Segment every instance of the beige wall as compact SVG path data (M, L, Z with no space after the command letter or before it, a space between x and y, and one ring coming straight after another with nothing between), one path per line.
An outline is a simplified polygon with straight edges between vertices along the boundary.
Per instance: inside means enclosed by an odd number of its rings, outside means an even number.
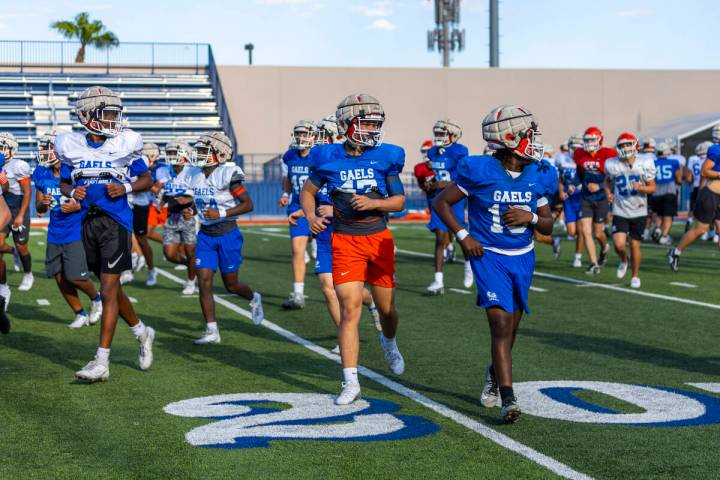
M656 126L676 117L705 112L720 112L720 95L715 94L720 80L720 71L537 70L496 69L321 68L309 67L222 66L219 70L241 153L262 153L279 152L287 147L292 126L299 119L317 120L334 111L336 104L348 93L363 92L376 96L384 105L387 117L386 141L406 147L409 165L416 163L420 142L429 137L432 125L436 119L446 116L460 122L464 129L463 142L474 152L479 152L483 146L480 126L483 116L496 105L510 103L525 106L535 113L548 142L556 147L572 133L591 125L601 126L610 144L622 130L634 131Z

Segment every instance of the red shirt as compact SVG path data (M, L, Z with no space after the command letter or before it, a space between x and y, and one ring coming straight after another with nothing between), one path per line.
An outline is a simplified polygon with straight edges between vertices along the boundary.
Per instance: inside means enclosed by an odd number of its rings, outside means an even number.
M605 163L609 158L613 158L617 156L617 150L605 147L601 147L598 151L591 153L583 149L578 149L574 151L573 157L577 167L577 171L583 187L581 193L584 199L596 201L606 198L604 187L605 172L604 171ZM587 187L587 183L595 183L600 186L600 190L596 192L590 192Z

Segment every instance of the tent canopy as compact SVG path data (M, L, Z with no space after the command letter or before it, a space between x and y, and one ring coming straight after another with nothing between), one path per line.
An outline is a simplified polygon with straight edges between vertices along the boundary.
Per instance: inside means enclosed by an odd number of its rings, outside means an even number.
M676 118L662 125L644 130L639 134L639 138L645 138L650 137L658 139L661 138L673 138L681 141L698 133L711 128L715 125L720 124L720 113L714 112L712 113L706 113L683 117Z

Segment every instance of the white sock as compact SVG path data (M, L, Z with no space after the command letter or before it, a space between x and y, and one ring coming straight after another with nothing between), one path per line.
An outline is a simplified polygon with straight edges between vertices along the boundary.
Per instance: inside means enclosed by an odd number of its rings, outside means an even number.
M443 281L444 277L443 272L435 272L434 277L435 281L441 284L443 284Z
M304 295L304 283L302 282L294 282L293 285L293 290L294 294L299 295Z
M673 250L673 254L678 256L682 254L682 253L676 246Z
M109 361L110 349L109 349L98 347L96 354L96 358L99 362L104 364L107 365Z
M219 333L219 330L217 322L208 322L207 325L207 332L210 333L216 334Z
M464 268L467 270L471 270L471 262L469 260L465 260L464 264Z
M391 349L395 349L397 348L396 343L396 337L391 338L387 338L383 333L384 342L387 347Z
M343 368L343 376L345 384L352 384L359 385L358 377L357 372L357 368Z
M145 336L146 332L146 328L142 321L139 321L135 326L131 327L131 331L133 335L137 338L141 338Z
M582 254L580 253L576 253L574 258L576 259L580 259L582 258Z

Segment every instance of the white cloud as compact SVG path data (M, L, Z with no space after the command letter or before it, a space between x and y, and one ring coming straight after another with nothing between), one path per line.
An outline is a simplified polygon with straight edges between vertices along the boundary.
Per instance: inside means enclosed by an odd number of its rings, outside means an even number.
M386 18L380 18L373 21L368 27L369 29L387 31L393 31L397 29L397 26Z
M641 8L633 8L625 10L619 12L617 16L624 17L641 17L649 15L653 13L650 10Z

